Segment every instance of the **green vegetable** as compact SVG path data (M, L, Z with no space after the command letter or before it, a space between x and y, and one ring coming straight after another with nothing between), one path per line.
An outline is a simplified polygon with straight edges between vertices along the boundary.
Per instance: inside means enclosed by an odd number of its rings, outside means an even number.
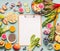
M49 40L50 42L54 42L55 32L56 29L55 24L56 22L52 22L55 23L53 24L53 28L51 28L51 31L49 35ZM57 12L56 16L57 18L57 14L58 14ZM56 20L55 19L55 21L56 21Z
M55 18L55 16L51 17L53 18L50 17L45 20L42 25L42 27L45 27L48 23L52 22Z
M35 35L32 35L30 39L31 44L35 38Z
M43 22L42 27L45 27L48 23L52 22L53 20L55 20L56 17L56 14L57 14L56 10L54 10L55 12L53 13L51 15L49 14L45 16L48 16L47 19ZM50 16L49 16L50 15Z
M2 14L0 14L0 19L3 19L5 16Z
M34 2L38 3L42 3L44 1L42 0L34 0Z
M36 39L35 35L32 35L30 40L30 44L28 48L28 50L32 50L31 51L35 48L35 46L39 47L41 45L39 44L40 38L37 37Z
M0 37L3 33L3 28L0 27Z
M3 28L3 32L5 32L9 30L9 27L8 26L4 26Z
M53 28L51 28L51 31L49 35L49 41L52 42L54 41L55 33L55 28L56 30L55 26L55 24Z
M48 17L55 14L57 12L54 10L49 13L44 16L47 17Z
M4 28L0 27L0 38L2 34L6 32L9 28L6 26L2 27Z

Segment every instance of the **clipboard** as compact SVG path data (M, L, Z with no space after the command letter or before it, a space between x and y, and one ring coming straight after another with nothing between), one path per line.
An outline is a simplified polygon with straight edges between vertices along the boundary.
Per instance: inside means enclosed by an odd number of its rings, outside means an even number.
M18 22L19 26L18 25L19 29L19 38L18 36L19 44L22 46L26 46L24 45L28 46L30 43L30 38L33 34L37 35L35 36L40 38L40 42L39 42L41 46L41 44L42 36L41 38L42 32L42 20L41 15L34 15L30 14L32 15L19 15L18 21L19 20Z

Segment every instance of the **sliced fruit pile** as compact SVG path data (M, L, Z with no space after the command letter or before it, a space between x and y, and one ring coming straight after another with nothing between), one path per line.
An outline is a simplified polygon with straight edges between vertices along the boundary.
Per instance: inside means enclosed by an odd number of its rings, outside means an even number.
M40 11L44 8L44 4L43 3L35 4L37 3L32 3L32 8L35 13L37 13L42 12Z

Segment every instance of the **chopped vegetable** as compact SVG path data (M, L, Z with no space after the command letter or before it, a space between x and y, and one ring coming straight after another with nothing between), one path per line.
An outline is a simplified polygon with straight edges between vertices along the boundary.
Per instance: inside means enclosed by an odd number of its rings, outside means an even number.
M40 46L39 42L40 38L37 37L36 39L35 35L32 35L30 40L30 44L29 45L28 50L32 50L36 47L34 46L38 46L39 47Z

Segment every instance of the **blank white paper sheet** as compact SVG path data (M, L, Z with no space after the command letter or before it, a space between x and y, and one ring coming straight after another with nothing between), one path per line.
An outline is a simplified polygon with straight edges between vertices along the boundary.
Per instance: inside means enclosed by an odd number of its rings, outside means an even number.
M41 22L42 24L41 17L40 15L20 15L19 18L19 41L20 45L29 45L30 41L30 37L34 34L37 35L35 36L40 38L40 45L41 43L41 38L42 40L41 36L42 32L41 34L42 30L41 27L42 29Z

